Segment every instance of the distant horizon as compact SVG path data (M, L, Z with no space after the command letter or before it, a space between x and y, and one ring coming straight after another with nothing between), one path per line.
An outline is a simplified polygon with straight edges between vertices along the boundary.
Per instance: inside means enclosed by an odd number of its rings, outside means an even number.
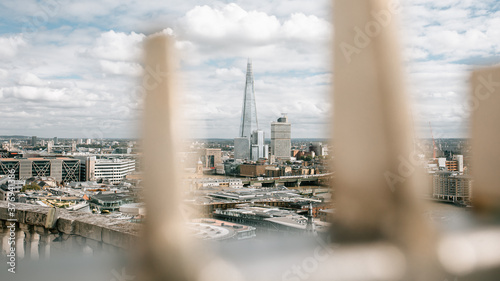
M114 140L118 139L137 140L142 139L138 137L104 137L102 138L89 138L95 140ZM15 138L26 138L28 139L34 137L31 135L0 135L0 139ZM65 137L53 136L52 137L34 136L41 139L52 139L56 137L59 139L90 139L83 137ZM207 141L214 140L232 140L235 138L185 138L185 140L209 140ZM291 138L291 140L329 140L332 138L312 137L308 138L300 137L295 138ZM472 139L469 137L442 137L438 138L435 138L435 140L442 139ZM416 139L432 139L431 137L427 137L423 138L418 136ZM270 140L270 138L265 138L265 140Z

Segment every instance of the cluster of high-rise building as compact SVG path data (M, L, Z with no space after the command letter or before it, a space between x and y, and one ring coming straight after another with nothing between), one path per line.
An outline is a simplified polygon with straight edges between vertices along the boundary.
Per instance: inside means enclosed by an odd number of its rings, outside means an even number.
M234 140L234 159L253 161L257 161L260 159L269 159L270 155L275 159L282 160L286 160L290 159L291 143L291 125L288 121L286 113L276 121L271 123L271 151L269 151L269 145L265 143L265 134L263 130L259 129L256 106L253 72L252 67L252 62L248 60L247 68L241 122L238 136Z

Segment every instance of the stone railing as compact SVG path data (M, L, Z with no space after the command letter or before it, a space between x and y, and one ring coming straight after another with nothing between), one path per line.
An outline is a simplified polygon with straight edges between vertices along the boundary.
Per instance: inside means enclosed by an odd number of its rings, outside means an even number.
M9 210L8 202L0 202L0 248L3 253L8 253L10 249L9 239L16 241L16 254L18 258L29 257L49 257L58 250L62 252L71 251L88 253L92 254L104 251L111 252L130 249L138 240L140 225L133 223L105 217L101 215L73 212L62 209L54 209L28 204L14 203L14 210Z

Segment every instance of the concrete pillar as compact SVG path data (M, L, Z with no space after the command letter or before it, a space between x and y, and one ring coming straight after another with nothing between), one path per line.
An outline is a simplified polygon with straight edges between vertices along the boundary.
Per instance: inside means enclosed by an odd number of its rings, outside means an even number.
M31 241L30 230L31 226L24 224L19 224L19 227L22 232L23 232L24 236L23 242L24 248L24 253L25 257L30 258L31 254Z
M473 155L472 153L471 165L473 168L471 173L474 178L474 195L473 202L475 211L483 214L487 214L497 218L500 217L500 190L497 185L500 181L500 173L497 172L500 168L500 164L497 159L500 154L500 148L498 144L500 141L500 128L498 125L500 122L500 67L495 67L474 71L471 78L471 92L468 101L472 113L471 128L471 140Z
M33 229L30 234L30 241L31 247L30 251L31 259L38 260L39 258L39 234L37 234Z
M25 256L32 259L38 259L38 245L39 237L37 233L35 231L33 226L32 225L20 224L20 229L24 232L24 236Z
M15 239L16 255L19 259L21 259L25 257L25 247L24 243L25 239L25 235L24 231L19 228L19 226L16 227L15 235Z
M7 254L10 248L10 247L8 244L8 240L10 233L10 231L7 227L6 229L5 221L0 221L0 254L4 255Z
M392 241L406 250L411 268L413 280L432 280L437 278L424 270L430 265L434 266L437 261L433 259L434 241L430 227L421 215L420 204L417 200L418 188L425 188L425 183L422 179L423 173L414 158L413 145L414 138L411 121L410 110L405 89L400 46L397 37L396 22L400 7L394 7L394 0L368 0L364 1L336 0L334 4L334 30L333 87L331 94L333 109L333 128L331 134L335 147L335 157L332 164L335 169L334 185L336 189L334 237L340 242L363 242L383 240ZM375 13L390 14L383 26L372 18Z
M144 163L146 167L144 179L146 205L148 216L145 227L146 237L142 239L148 263L144 265L142 272L148 273L148 277L143 276L138 279L163 280L191 280L196 278L196 266L187 254L191 243L189 236L185 234L183 218L181 213L182 191L181 171L177 160L173 157L180 146L183 132L183 125L180 121L180 106L178 100L181 94L177 85L178 78L175 72L177 66L172 39L163 33L159 33L148 38L145 43L145 55L143 85L146 90L143 129L144 127ZM169 178L169 188L164 187L164 178ZM153 70L160 74L152 75Z
M334 109L333 132L332 137L337 147L335 157L336 176L335 176L338 217L339 231L345 230L346 237L364 239L380 238L389 235L396 240L405 227L415 228L417 237L419 231L427 229L419 218L416 200L416 178L418 174L416 165L412 164L412 145L414 140L405 87L400 55L401 49L396 39L396 31L395 27L396 15L392 15L392 20L385 27L381 28L359 52L350 53L349 48L359 36L357 30L364 27L372 20L371 11L386 11L392 6L388 0L350 1L335 1L334 16L335 39L334 48L334 87L332 94ZM409 172L403 166L406 162L410 163ZM397 223L403 221L412 222L405 224ZM402 219L397 216L407 217Z
M40 235L39 246L39 254L40 258L45 259L46 259L50 258L51 254L51 248L50 250L51 244L51 235L49 234L45 234L47 235Z
M36 226L35 229L36 232L39 236L39 247L38 251L39 253L39 257L43 259L47 259L50 258L51 235L51 234L48 230L43 227Z

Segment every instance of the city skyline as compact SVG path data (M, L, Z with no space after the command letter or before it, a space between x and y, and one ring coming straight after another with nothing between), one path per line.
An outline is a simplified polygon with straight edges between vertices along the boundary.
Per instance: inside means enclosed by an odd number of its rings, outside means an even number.
M189 125L197 138L232 138L239 127L245 63L249 56L259 71L255 72L255 89L260 122L265 133L270 131L269 124L285 111L294 122L293 138L309 137L328 138L327 121L332 108L327 95L332 82L329 61L324 59L330 55L330 1L292 1L214 2L206 3L188 0L168 5L154 2L144 5L129 1L109 1L104 6L98 1L89 1L85 4L50 1L26 1L22 4L1 2L0 43L0 101L2 106L0 130L3 135L65 136L72 138L136 138L139 134L140 98L137 94L142 67L139 62L142 43L149 33L162 31L174 35L180 55L186 106L184 112L190 119ZM500 42L497 30L500 4L495 1L474 2L470 1L440 2L413 0L403 2L402 19L410 95L415 104L412 113L416 123L415 128L421 138L430 137L427 123L431 121L435 135L443 137L465 137L468 128L467 81L470 70L499 60Z

